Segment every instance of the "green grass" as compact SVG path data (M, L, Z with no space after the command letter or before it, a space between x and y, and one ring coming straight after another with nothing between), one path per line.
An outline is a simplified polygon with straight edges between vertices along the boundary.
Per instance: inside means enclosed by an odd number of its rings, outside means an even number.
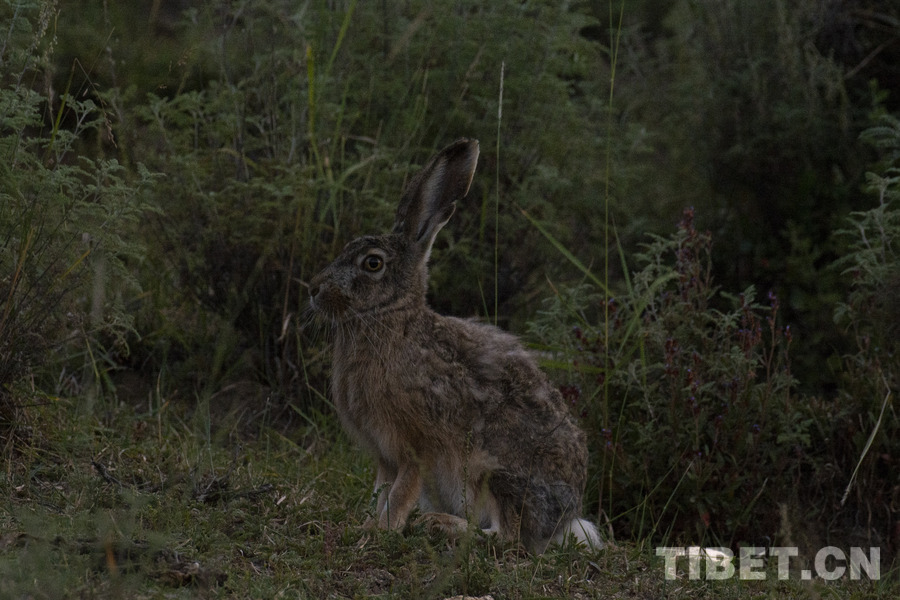
M368 511L372 464L339 433L331 416L323 415L299 429L282 432L265 417L237 419L241 411L213 412L210 424L165 402L161 411L143 412L121 404L96 417L80 416L71 402L52 399L31 413L31 422L10 438L0 517L0 597L9 598L353 598L360 597L445 598L461 595L509 598L740 598L772 596L783 598L888 598L897 592L896 577L884 571L882 582L778 581L771 569L766 581L665 580L662 562L649 543L620 543L593 554L570 547L555 548L539 557L479 535L453 543L414 524L404 532L365 532L360 526Z

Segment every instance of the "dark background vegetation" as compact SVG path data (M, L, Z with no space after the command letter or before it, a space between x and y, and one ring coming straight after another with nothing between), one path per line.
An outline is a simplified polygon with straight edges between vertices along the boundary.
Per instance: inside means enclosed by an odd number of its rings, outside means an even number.
M891 0L631 0L619 2L120 1L14 2L0 5L0 415L6 460L52 435L34 430L36 409L59 398L72 399L71 411L93 414L126 404L149 414L171 403L204 414L213 430L218 415L236 415L250 437L260 422L293 437L328 409L328 349L304 328L305 283L355 235L387 229L403 183L434 150L461 136L481 139L481 162L472 191L436 244L430 303L441 312L492 319L534 342L591 437L593 462L586 506L616 538L711 544L816 545L841 540L895 554L900 546L900 439L894 397L898 389L900 126L900 7Z

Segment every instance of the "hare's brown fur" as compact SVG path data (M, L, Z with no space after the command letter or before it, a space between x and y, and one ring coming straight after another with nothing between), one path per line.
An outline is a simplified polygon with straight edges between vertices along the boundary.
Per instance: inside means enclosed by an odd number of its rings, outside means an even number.
M455 205L468 191L478 155L477 141L461 140L436 155L408 187L401 202L392 234L362 237L348 244L339 257L310 283L311 306L334 324L333 399L345 429L378 459L375 488L378 498L374 525L384 528L401 528L416 505L439 514L435 521L461 526L462 518L540 552L550 542L571 533L592 544L600 543L594 526L580 518L587 463L586 438L575 423L561 397L516 338L495 327L473 321L438 315L426 305L427 262L434 237L451 215Z

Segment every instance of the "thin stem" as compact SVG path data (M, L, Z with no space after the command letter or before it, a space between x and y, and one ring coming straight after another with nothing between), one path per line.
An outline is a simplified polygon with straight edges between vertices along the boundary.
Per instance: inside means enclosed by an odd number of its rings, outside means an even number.
M503 92L505 68L505 61L501 62L500 80L498 104L498 114L496 144L496 153L495 188L496 192L495 213L494 262L494 324L496 325L498 321L499 287L499 246L500 182L500 137L502 121Z

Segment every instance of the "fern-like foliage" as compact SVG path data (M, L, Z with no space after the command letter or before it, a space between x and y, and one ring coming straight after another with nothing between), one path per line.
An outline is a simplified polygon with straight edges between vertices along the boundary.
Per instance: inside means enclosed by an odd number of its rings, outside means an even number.
M6 71L0 91L0 299L0 395L4 422L12 422L17 412L12 400L14 387L26 378L41 378L40 366L50 361L77 374L69 379L79 386L103 377L102 358L110 347L127 353L126 335L133 328L125 303L138 287L131 266L142 259L143 250L134 233L148 206L144 195L154 176L141 167L132 175L116 160L86 156L81 145L83 139L105 134L108 116L92 99L78 100L64 93L54 99L36 89L44 74L42 70L50 3L34 7L22 5L0 24L0 29L10 35L0 46L11 52L0 57L8 65L18 65L22 72ZM33 43L23 44L16 36L34 36Z

